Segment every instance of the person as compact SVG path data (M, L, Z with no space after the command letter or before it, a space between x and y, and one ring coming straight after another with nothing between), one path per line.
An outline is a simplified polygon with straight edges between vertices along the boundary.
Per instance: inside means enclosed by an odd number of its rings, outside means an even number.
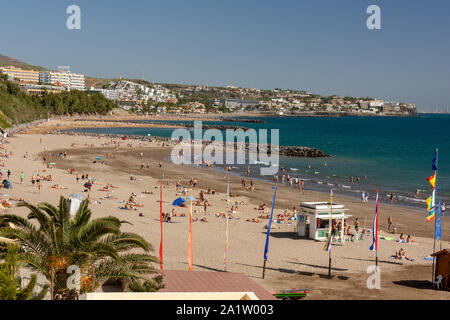
M419 191L420 190L416 189L415 194L415 198L418 198L419 196Z
M390 197L390 205L392 205L394 197L394 192L391 192Z
M358 234L359 228L359 223L360 225L359 218L356 218L354 224L355 230Z
M404 249L402 248L397 252L396 253L395 257L398 259L403 259L403 258L407 260L412 260L406 256L406 253Z
M389 216L388 219L388 225L387 232L390 233L391 231L392 224L393 222L391 216Z
M403 233L401 233L399 238L399 242L405 242L404 238Z
M20 176L21 183L23 183L24 175L22 170Z
M366 197L365 192L362 192L362 199L363 203L367 201L365 201Z
M445 215L445 209L446 211L445 202L442 202L441 209L442 213Z
M9 168L7 172L8 180L10 179L11 172Z
M410 235L408 235L407 238L407 240L406 240L408 244L412 243L413 240L412 239Z

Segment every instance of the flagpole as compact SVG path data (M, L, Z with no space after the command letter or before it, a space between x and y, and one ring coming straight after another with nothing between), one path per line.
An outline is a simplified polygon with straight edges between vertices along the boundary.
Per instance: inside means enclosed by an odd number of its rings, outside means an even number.
M230 171L227 170L227 214L225 215L226 221L226 239L224 257L224 271L226 271L227 263L228 244L228 239L229 215L229 197L230 179Z
M160 239L160 247L159 251L160 265L160 269L163 270L163 228L162 209L162 204L163 184L164 174L162 174L160 184L160 230L161 228L160 234L161 232Z
M193 261L192 242L192 189L190 189L190 202L189 215L190 219L189 224L188 246L188 252L187 256L188 264L188 270L191 271L192 271Z
M330 237L330 241L329 252L329 262L328 273L328 277L331 278L331 262L332 264L331 251L332 243L333 233ZM332 191L331 189L330 196L330 222L332 225L333 221L332 217L333 209ZM333 232L332 227L330 229L332 233Z
M438 148L436 148L436 166L435 185L434 189L435 191L438 183ZM434 218L435 222L434 239L433 244L433 255L436 251L435 252L436 240L436 220L437 222L436 213L436 207L434 202L435 209L434 207L434 210L435 214ZM435 256L433 256L432 271L432 278L431 282L433 283L435 276ZM434 201L435 203L435 198Z
M270 219L268 223L268 231L267 231L265 247L264 254L263 271L262 276L263 280L265 278L266 264L268 258L268 254L269 240L273 215L275 201L277 190L277 185L274 185L276 186L271 188L275 190L274 192L272 204L271 214L270 215Z
M377 189L377 193L376 202L377 200L376 207L376 216L377 214L376 220L376 224L377 232L375 236L376 236L376 253L375 257L376 269L378 266L378 217L379 213L378 200L378 191ZM374 230L373 231L374 233Z

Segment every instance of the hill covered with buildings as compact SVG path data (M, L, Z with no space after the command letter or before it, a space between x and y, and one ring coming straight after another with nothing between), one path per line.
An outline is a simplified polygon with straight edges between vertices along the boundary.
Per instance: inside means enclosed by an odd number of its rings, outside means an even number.
M76 110L82 110L101 113L116 105L127 111L139 114L170 113L180 114L187 113L231 113L238 114L243 112L272 115L403 115L413 115L418 114L415 105L396 101L387 101L371 97L355 97L334 95L324 96L301 90L244 88L233 86L219 87L215 86L170 84L151 82L145 80L116 78L112 79L91 78L66 70L52 71L42 67L31 66L19 60L0 55L0 71L4 76L4 81L8 80L16 85L19 90L28 96L28 100L37 100L55 95L61 96L51 98L58 100L68 96L73 91L83 92L86 99L101 96L105 98L108 102L107 106L102 102L98 110L89 105L84 108L65 105L58 110L44 105L45 110L59 114ZM23 117L18 114L12 119L19 119ZM9 114L14 113L12 109Z

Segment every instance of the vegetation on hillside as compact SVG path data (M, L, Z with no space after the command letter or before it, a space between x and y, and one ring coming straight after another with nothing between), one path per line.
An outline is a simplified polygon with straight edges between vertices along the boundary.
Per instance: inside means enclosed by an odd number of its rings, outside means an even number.
M118 106L115 103L107 99L101 93L88 93L75 90L69 91L65 91L56 94L52 93L45 93L42 95L33 94L29 95L22 91L18 85L13 82L8 80L6 75L0 73L0 125L4 128L12 125L45 118L51 115L63 115L76 113L105 114Z

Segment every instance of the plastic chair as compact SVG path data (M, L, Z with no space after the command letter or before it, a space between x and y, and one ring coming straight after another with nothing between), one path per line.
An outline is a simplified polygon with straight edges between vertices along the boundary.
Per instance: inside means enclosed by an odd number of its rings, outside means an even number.
M436 284L437 288L437 289L442 288L442 283L443 277L442 275L438 275L433 282L433 289Z

